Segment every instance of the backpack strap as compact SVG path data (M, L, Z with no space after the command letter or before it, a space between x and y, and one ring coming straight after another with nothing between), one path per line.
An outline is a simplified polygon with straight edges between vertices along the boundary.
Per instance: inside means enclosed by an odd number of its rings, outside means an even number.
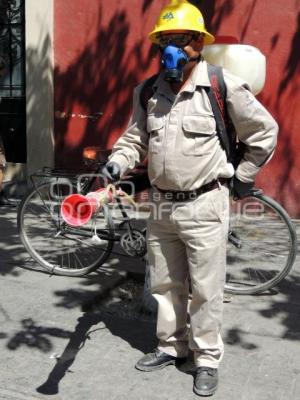
M213 113L216 121L216 126L218 135L221 143L226 153L227 157L229 161L233 162L235 155L236 140L235 136L231 135L232 129L230 129L230 121L228 117L226 105L226 101L227 91L224 79L223 72L222 68L218 66L207 64L208 75L211 85L211 87L207 89L207 94L209 98L212 108Z
M146 80L141 90L140 95L140 104L145 112L147 109L148 102L155 92L153 88L153 85L157 79L159 75L160 74L155 74Z

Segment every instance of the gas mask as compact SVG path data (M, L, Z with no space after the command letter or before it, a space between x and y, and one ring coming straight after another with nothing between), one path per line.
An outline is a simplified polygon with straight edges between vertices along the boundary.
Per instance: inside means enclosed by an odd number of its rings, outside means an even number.
M189 59L186 53L180 48L171 44L167 46L162 50L162 64L165 70L164 75L164 80L171 82L181 82L183 79L183 70L184 66L188 63Z

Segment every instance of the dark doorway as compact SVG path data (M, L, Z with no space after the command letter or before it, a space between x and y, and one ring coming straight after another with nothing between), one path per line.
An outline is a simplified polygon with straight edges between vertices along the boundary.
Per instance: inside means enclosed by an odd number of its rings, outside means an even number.
M0 0L0 62L6 66L0 77L0 95L1 99L0 108L0 132L4 145L7 161L12 162L26 163L26 110L25 87L25 0Z

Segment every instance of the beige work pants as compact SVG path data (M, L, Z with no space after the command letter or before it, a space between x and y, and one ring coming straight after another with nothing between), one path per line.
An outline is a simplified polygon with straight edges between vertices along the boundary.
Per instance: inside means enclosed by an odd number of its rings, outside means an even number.
M158 303L157 336L159 340L158 348L166 353L179 357L187 356L188 349L193 350L196 367L205 366L217 368L222 358L224 350L220 333L223 310L223 292L225 280L226 252L229 212L229 192L227 187L222 186L197 197L195 200L180 203L168 201L165 196L155 190L151 192L151 199L154 205L148 224L148 251L151 281L151 290ZM189 294L188 275L191 281L192 297L189 304Z

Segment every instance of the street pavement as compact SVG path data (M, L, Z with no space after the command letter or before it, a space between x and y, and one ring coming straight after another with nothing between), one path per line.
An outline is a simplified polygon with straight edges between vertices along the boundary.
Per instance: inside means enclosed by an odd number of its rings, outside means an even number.
M77 278L50 276L32 261L21 244L16 230L16 210L1 207L0 212L0 277L1 281L0 304L0 349L1 353L0 400L27 400L44 399L65 400L117 400L121 399L140 400L186 400L198 398L192 391L194 366L191 361L179 367L170 366L160 371L148 373L135 370L134 364L142 355L155 347L155 316L140 313L144 266L142 262L113 254L100 270L85 277ZM223 334L225 345L225 354L220 370L220 385L213 400L297 400L300 395L300 264L298 256L293 269L287 279L276 289L257 296L231 296L225 304Z

